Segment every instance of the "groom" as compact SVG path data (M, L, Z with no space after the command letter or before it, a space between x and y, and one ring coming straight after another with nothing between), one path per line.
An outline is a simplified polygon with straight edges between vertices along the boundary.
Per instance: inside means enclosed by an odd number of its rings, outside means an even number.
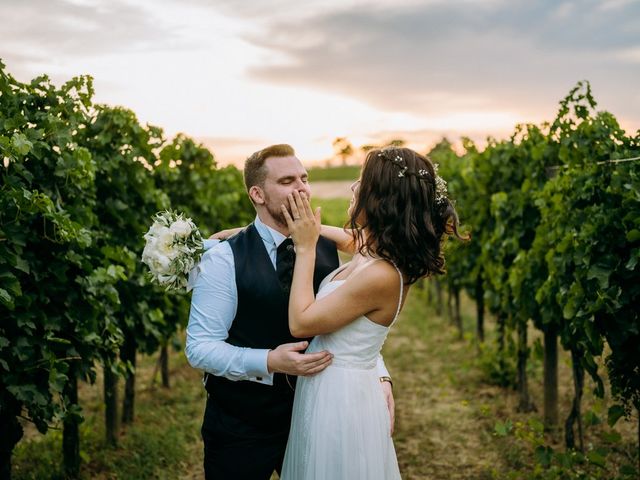
M208 393L202 431L205 449L204 467L206 478L269 479L273 471L281 469L290 425L295 379L299 375L313 375L325 369L331 362L332 355L326 351L305 354L308 342L292 338L288 328L288 300L295 255L286 224L280 209L281 204L288 205L287 195L296 190L307 197L311 194L306 171L289 145L273 145L251 155L245 162L244 177L247 190L257 212L255 222L227 241L218 243L204 253L193 279L193 292L185 352L191 365L205 371L204 383ZM314 287L316 292L322 279L339 265L335 244L320 236L317 247ZM381 382L391 413L393 417L393 398L389 382ZM378 368L381 379L389 379L384 364L380 360Z

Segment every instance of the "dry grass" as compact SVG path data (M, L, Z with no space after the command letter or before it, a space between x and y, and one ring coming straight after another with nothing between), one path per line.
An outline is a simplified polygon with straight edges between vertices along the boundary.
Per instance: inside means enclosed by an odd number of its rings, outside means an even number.
M480 400L484 395L472 387L480 382L478 370L465 367L475 354L466 342L457 341L455 331L442 319L430 312L418 291L413 290L411 297L389 337L383 351L386 362L394 378L397 419L395 442L403 478L410 479L473 479L492 478L488 474L490 467L500 462L499 454L487 446L491 442L490 433L484 428L479 428L478 420L469 404Z
M478 360L479 354L471 333L475 327L475 306L463 296L462 309L466 332L464 340L458 340L454 327L445 319L436 315L419 287L414 287L406 306L383 350L385 360L394 378L397 421L395 441L403 479L447 479L534 478L529 474L536 465L532 444L513 435L501 439L494 434L495 421L511 420L524 433L530 421L541 422L543 401L542 378L542 361L533 348L528 370L531 397L539 411L524 413L517 412L518 397L515 391L488 384ZM610 443L604 438L613 431L606 424L606 412L611 400L595 398L591 381L587 377L581 412L594 412L603 423L585 427L585 448L603 447L609 450L606 469L596 470L595 476L583 478L617 478L621 463L637 464L637 421L620 421L614 429L623 436L620 442ZM559 407L561 424L569 412L573 395L570 359L566 352L561 352L559 366ZM544 442L558 451L565 450L562 430L545 434ZM493 337L493 324L489 319L486 334L489 343ZM530 333L531 343L538 342L542 335L532 329Z
M199 432L205 403L205 393L202 387L200 373L189 366L182 352L171 351L170 356L170 369L171 389L166 389L151 380L157 356L140 355L138 359L135 420L133 424L122 428L117 449L106 445L104 441L104 406L102 400L102 376L99 371L95 385L83 384L79 385L79 395L85 418L80 427L81 435L81 478L102 480L113 479L204 479L202 472L202 443ZM14 453L13 469L14 479L64 479L61 468L61 433L59 429L50 430L46 435L40 435L31 425L25 425L25 436ZM119 381L120 402L122 398L123 381Z
M514 437L500 438L493 434L495 421L508 419L525 425L529 419L541 417L541 412L525 414L516 412L516 392L487 384L478 362L478 354L471 335L459 341L455 330L446 319L435 315L419 287L414 287L399 320L393 328L383 350L386 363L394 379L394 393L396 401L396 432L394 436L401 471L404 479L459 479L530 478L525 474L535 462L531 449ZM141 356L139 360L136 422L121 433L119 449L107 448L102 441L104 435L101 379L94 385L81 385L80 395L87 419L82 426L84 461L81 478L110 479L178 478L195 480L202 478L202 443L199 432L205 400L199 374L186 363L183 352L170 352L172 389L167 390L150 383L156 357ZM44 437L30 430L27 437L20 445L15 457L14 470L16 479L59 478L60 432L52 432ZM616 461L633 463L637 445L635 439L637 423L621 422L616 427L624 439L615 447L615 465L599 478L614 478ZM560 414L563 419L568 411L573 390L568 359L563 353L560 364ZM531 394L535 403L542 408L541 360L534 355L530 363ZM587 381L583 411L592 410L604 419L608 401L593 398ZM610 430L604 424L587 428L587 444L602 445L601 434ZM463 313L466 331L473 331L473 305L463 297ZM561 450L562 437L557 433L547 437L548 443ZM489 342L492 336L489 320L487 336ZM532 330L532 342L538 337Z

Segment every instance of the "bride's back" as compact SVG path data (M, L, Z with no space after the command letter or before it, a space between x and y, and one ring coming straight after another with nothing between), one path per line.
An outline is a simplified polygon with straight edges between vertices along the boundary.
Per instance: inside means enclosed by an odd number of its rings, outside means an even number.
M352 368L373 368L387 336L389 328L374 322L363 315L336 331L328 334L316 336L309 347L307 352L327 350L334 355L332 366L344 366ZM346 280L332 280L334 281L323 282L317 295L318 299L324 297L340 286Z

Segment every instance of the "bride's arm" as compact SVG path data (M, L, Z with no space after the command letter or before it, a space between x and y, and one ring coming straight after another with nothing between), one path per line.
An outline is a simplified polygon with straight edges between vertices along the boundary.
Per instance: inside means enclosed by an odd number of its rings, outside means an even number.
M225 240L245 229L247 227L235 227L237 228L226 229L215 233L208 238L211 240Z
M336 243L337 249L345 253L354 254L356 250L356 248L352 234L352 230L333 226L323 225L322 224L320 233L322 236Z
M345 230L343 228L326 225L322 225L320 233L323 236L334 242L339 251L350 254L355 254L355 244L350 229ZM209 237L209 240L225 240L233 236L247 227L238 227L236 228L226 229L215 233Z
M391 264L383 263L369 265L367 275L358 274L332 293L320 299L316 299L313 288L313 281L317 239L320 233L319 214L312 211L307 199L294 192L289 198L291 213L282 205L282 211L288 225L296 250L295 264L289 299L289 328L294 337L302 338L335 331L363 315L382 309L389 304L390 297L397 294L397 289L389 279L399 277Z

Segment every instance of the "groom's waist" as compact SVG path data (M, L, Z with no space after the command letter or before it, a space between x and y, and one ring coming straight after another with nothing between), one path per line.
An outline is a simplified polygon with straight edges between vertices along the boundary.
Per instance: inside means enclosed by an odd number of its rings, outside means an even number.
M294 384L291 380L287 382L286 376L275 372L272 386L246 380L234 381L207 373L205 387L211 398L221 408L229 414L257 425L266 425L272 423L280 423L290 418L293 401L293 388Z
M249 390L259 394L270 395L274 394L278 395L287 394L293 395L297 376L292 375L288 375L281 373L273 373L273 381L272 385L265 383L248 380L230 380L225 377L215 375L208 372L204 372L203 384L208 393L213 393L213 389L218 389L217 391L228 389L234 390L245 391Z

